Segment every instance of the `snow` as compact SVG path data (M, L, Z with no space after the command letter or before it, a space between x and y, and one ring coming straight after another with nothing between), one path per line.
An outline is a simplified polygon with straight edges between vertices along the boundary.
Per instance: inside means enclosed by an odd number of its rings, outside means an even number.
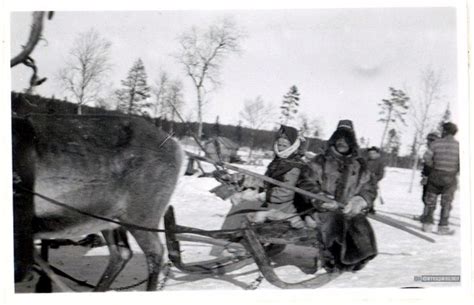
M338 288L349 287L353 288L394 287L445 287L460 286L455 282L421 282L413 280L415 276L428 275L461 275L460 217L459 197L456 193L450 220L456 232L451 236L442 236L430 233L424 233L437 241L431 244L405 232L371 220L375 232L380 254L361 271L354 273L345 273L322 288ZM194 176L181 176L170 204L175 208L176 220L178 224L205 229L219 229L232 204L217 197L208 191L219 184L212 178L199 178L196 173ZM408 192L411 175L411 171L397 168L386 168L386 175L380 184L380 191L384 204L377 200L376 207L380 214L409 223L419 229L420 223L411 219L412 215L418 215L422 212L421 189L417 179L411 193ZM247 289L259 276L257 266L253 263L229 274L217 276L193 275L185 274L172 266L164 290L238 290ZM108 252L106 247L90 249L78 247L64 247L51 251L51 263L74 276L93 284L97 281L106 265ZM297 246L289 246L284 252L274 257L275 271L284 281L297 282L314 276L308 272L313 265L314 249ZM146 276L146 263L141 251L131 237L134 256L112 287L126 286L139 281ZM209 255L211 245L200 243L182 242L183 260L189 262L215 258ZM243 166L247 169L261 173L265 172L265 166ZM264 279L257 289L277 289ZM30 291L34 285L30 284L17 289L17 291ZM144 284L130 290L144 290ZM212 165L204 165L207 170L213 170ZM87 288L75 287L80 291ZM437 208L436 215L440 214Z
M461 263L459 203L457 195L454 201L450 220L456 232L453 236L440 236L435 234L425 233L437 241L430 243L402 231L371 220L377 239L380 254L362 270L356 273L346 273L324 287L332 288L351 287L411 287L456 286L460 283L437 283L415 282L413 277L424 275L461 275ZM208 190L216 186L217 182L211 178L200 178L186 176L180 181L171 203L175 208L177 223L205 229L218 229L230 207L230 203L214 196ZM380 191L384 204L380 205L380 200L376 200L376 208L382 214L409 223L419 228L420 223L410 218L414 215L420 215L423 208L421 197L422 188L417 179L411 193L408 192L411 175L411 170L395 168L387 168L385 177L380 184ZM292 247L274 258L277 262L276 272L284 280L291 282L301 281L311 276L304 273L301 269L312 265L311 251L304 247ZM242 289L237 285L223 279L205 279L202 287L200 281L192 283L183 282L169 289ZM206 246L183 246L185 259L193 260L194 256L205 257ZM249 283L257 277L258 272L250 275L234 277L242 282ZM244 168L261 173L265 172L265 167L253 167L247 166ZM258 289L273 288L265 279ZM256 265L251 265L234 273L255 269ZM298 266L286 265L299 260ZM436 215L440 214L437 208ZM400 215L388 214L395 213Z

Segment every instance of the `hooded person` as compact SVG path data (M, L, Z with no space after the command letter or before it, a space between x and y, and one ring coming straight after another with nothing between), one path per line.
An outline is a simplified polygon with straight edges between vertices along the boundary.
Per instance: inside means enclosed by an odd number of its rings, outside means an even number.
M376 186L367 168L365 160L359 156L359 150L352 122L348 120L342 120L338 122L337 128L327 142L327 147L324 153L317 156L310 161L309 167L304 168L298 183L297 187L315 193L324 194L328 199L324 201L311 199L298 195L295 199L295 203L298 210L305 210L314 206L318 208L318 212L306 217L306 223L321 232L321 241L324 247L320 258L324 267L328 272L335 271L356 271L364 267L366 263L376 256L377 250L374 232L366 217L367 211L372 207L376 194Z
M267 220L273 220L287 218L296 213L296 209L293 203L295 192L279 186L268 183L263 183L263 192L238 193L230 199L233 205L222 225L222 229L231 229L240 228L247 217L254 222L263 222ZM274 158L268 166L265 175L291 186L296 186L302 170L306 165L302 159L306 145L304 139L299 134L298 130L294 127L286 125L282 125L276 135L273 145ZM293 228L300 228L304 227L304 223L300 217L293 217L289 220ZM218 256L221 253L214 247L210 254ZM262 210L251 213L242 213L245 211L251 211Z

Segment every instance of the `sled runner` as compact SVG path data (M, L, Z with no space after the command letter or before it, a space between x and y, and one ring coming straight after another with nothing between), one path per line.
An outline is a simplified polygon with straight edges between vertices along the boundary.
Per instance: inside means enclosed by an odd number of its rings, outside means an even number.
M238 230L230 230L210 231L177 225L175 219L172 205L166 213L164 219L166 240L169 258L176 268L186 273L208 274L217 275L224 274L241 268L252 263L256 263L260 271L267 281L279 288L315 288L323 286L340 275L340 271L319 274L310 279L294 283L289 283L280 279L272 266L270 258L280 247L265 247L269 245L284 245L291 244L319 248L321 244L316 230L306 228L294 229L286 222L275 221L258 225L247 222L243 228ZM226 257L195 263L186 263L182 260L179 240L188 240L213 244L218 244L240 250L242 254L231 257ZM188 232L185 238L180 237L180 232Z

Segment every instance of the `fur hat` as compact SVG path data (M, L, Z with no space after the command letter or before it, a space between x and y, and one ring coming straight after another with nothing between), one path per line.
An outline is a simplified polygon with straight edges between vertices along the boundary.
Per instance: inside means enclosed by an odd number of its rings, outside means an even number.
M455 123L447 122L442 125L443 131L443 133L451 135L455 135L457 133L458 129Z
M349 146L350 150L349 149L349 154L357 153L359 148L356 137L355 132L353 128L353 124L351 120L350 120L344 119L346 120L340 120L337 127L336 131L332 134L328 141L327 146L330 147L335 145L337 139L344 137L346 140Z
M289 126L285 125L281 125L281 126L277 134L276 138L280 137L283 134L287 137L291 144L294 144L298 138L298 131L296 128Z

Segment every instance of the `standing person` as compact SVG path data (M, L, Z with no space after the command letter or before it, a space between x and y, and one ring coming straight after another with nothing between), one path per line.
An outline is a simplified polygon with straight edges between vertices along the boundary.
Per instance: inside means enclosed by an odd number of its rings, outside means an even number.
M433 216L436 206L438 195L441 195L441 210L437 233L443 235L449 235L455 232L449 228L449 219L452 203L457 186L457 176L459 172L460 165L459 158L459 143L454 137L457 132L457 127L454 123L449 122L442 124L442 138L431 143L431 149L426 152L424 156L424 163L431 168L426 185L426 192L424 200L426 213L422 220L423 225L422 227L423 231L431 232L433 223Z
M309 206L315 206L320 207L319 211L306 218L306 224L316 228L321 232L321 239L324 246L321 259L324 267L328 272L339 270L344 271L355 271L363 268L365 264L377 255L377 249L375 237L372 227L366 218L366 213L371 207L376 196L376 186L367 167L365 160L358 155L358 146L352 122L348 120L340 120L337 128L328 141L326 151L312 159L308 167L304 168L297 186L310 192L325 194L329 199L324 201L312 200L302 196L299 200L295 199L296 207L304 210Z
M428 178L431 168L424 162L423 168L421 174L422 177L420 183L422 186L422 201L424 205L424 209L421 215L419 216L415 216L414 219L417 220L422 221L426 215L428 211L426 207L425 199L426 191L427 187L426 186ZM438 139L439 139L439 137L437 133L432 132L427 135L427 152L424 154L428 153L428 150L431 150L431 146L434 141Z
M378 184L383 177L384 177L385 169L385 165L381 157L380 149L374 146L373 146L368 149L367 167L371 174L372 179L374 179L374 183L375 183L377 187L377 192L378 190ZM371 213L375 213L374 206L374 204L369 210L368 212Z
M385 169L385 165L381 157L380 149L374 146L373 146L368 149L368 151L367 166L372 175L377 183L384 177Z

